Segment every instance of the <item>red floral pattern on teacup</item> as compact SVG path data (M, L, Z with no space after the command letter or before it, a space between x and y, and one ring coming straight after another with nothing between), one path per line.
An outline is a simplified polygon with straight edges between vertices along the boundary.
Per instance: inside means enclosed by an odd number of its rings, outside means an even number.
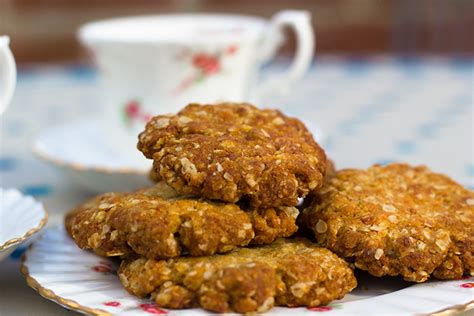
M117 307L118 307L122 304L121 303L117 301L110 301L102 303L106 306Z
M474 288L474 282L466 282L468 283L464 283L460 285L462 288Z
M217 56L212 55L204 53L198 53L192 57L192 63L194 67L200 69L204 75L210 75L219 72L221 65L220 67L220 62Z
M238 51L239 47L235 44L232 44L215 53L201 52L192 53L191 51L185 50L179 55L179 59L189 59L194 71L188 76L182 79L176 88L171 92L175 95L178 95L187 89L193 84L201 82L209 77L222 72L222 61L225 56L234 56Z
M227 47L226 51L228 55L232 55L237 52L238 48L238 46L236 45L229 45L231 46Z

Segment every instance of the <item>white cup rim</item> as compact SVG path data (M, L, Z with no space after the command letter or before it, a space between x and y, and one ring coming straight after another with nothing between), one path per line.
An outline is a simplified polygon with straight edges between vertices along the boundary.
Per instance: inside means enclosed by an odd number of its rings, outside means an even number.
M191 42L210 42L221 41L225 42L246 39L257 39L260 37L267 20L263 18L249 15L230 14L222 13L199 13L195 14L173 14L145 15L121 17L94 21L85 24L80 27L77 34L80 41L85 44L95 44L99 43L114 44L153 44ZM180 21L189 21L193 20L203 22L225 23L229 25L233 24L238 25L242 30L238 33L222 32L222 34L214 36L163 36L151 35L149 36L140 34L137 36L131 34L136 31L130 31L130 26L134 25L137 30L141 26L149 25L153 23L163 23L167 20L173 23ZM120 33L118 29L122 28L122 32L127 25L129 34Z

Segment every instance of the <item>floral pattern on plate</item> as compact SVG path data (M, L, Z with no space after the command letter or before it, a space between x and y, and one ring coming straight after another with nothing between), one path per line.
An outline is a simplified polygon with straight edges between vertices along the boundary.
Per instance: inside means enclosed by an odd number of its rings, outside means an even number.
M30 285L43 296L69 309L89 314L102 315L216 315L200 309L168 310L157 306L150 299L140 299L128 293L121 285L115 273L118 266L118 260L102 258L90 252L79 249L69 237L61 226L46 231L25 254L21 270ZM305 315L319 313L326 315L374 315L401 314L405 315L432 314L442 311L458 311L473 307L474 285L474 277L468 277L452 281L431 281L419 284L405 282L398 278L374 278L362 272L357 272L359 286L343 299L324 306L305 308L295 308L275 307L269 312L273 315Z

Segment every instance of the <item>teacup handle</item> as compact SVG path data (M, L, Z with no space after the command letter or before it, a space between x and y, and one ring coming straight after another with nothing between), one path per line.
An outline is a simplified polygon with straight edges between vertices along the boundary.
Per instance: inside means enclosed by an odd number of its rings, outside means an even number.
M282 74L273 76L261 83L257 90L257 99L269 92L288 92L293 84L297 81L304 75L311 65L315 47L315 39L313 29L311 23L311 14L307 11L289 10L277 13L270 21L268 32L261 49L261 55L260 59L263 64L269 61L274 57L276 51L282 42L281 29L286 26L292 28L296 35L296 50L294 58L288 70Z
M6 109L10 102L14 92L16 84L16 67L14 58L12 53L9 47L9 41L10 41L8 36L0 36L0 115Z

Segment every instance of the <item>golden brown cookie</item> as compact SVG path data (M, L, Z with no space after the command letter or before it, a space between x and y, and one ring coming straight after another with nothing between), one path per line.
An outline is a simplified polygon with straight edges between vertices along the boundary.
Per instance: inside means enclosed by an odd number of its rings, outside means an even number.
M326 164L326 168L325 181L329 180L332 177L336 175L336 167L334 161L328 158Z
M280 111L267 109L263 110L248 104L225 103L216 105L190 104L176 115L169 116L163 115L153 117L139 137L138 149L148 158L154 160L155 178L161 178L182 194L187 194L234 203L240 200L248 201L254 207L296 206L299 198L320 187L322 183L326 167L326 155L300 120L283 115Z
M425 167L414 167L404 164L391 164L386 166L376 165L366 170L348 169L339 171L328 181L314 198L312 206L304 210L302 216L303 225L312 229L319 244L330 249L350 261L355 261L355 266L376 276L391 275L402 275L406 281L424 282L431 276L442 279L458 279L464 274L474 274L474 192L464 188L446 176L432 172Z
M288 207L261 209L246 211L234 204L213 202L178 196L174 190L164 183L160 183L151 188L133 193L109 193L98 196L72 210L66 218L66 228L80 248L91 249L100 255L109 256L121 256L136 253L149 258L166 258L175 257L185 253L196 256L227 252L238 246L244 246L248 244L263 244L273 242L276 238L291 236L297 229L295 222L298 212L296 208Z
M199 306L214 312L231 312L246 313L267 311L275 305L286 306L316 306L326 304L342 297L356 287L357 283L352 271L346 263L328 250L316 246L305 239L279 239L272 244L251 248L239 248L227 254L202 257L183 257L166 260L156 260L143 258L127 259L123 261L118 273L123 286L131 293L140 297L151 296L159 306L179 309Z
M151 181L156 182L160 182L161 180L161 176L156 172L155 168L151 168L148 174L148 177Z

